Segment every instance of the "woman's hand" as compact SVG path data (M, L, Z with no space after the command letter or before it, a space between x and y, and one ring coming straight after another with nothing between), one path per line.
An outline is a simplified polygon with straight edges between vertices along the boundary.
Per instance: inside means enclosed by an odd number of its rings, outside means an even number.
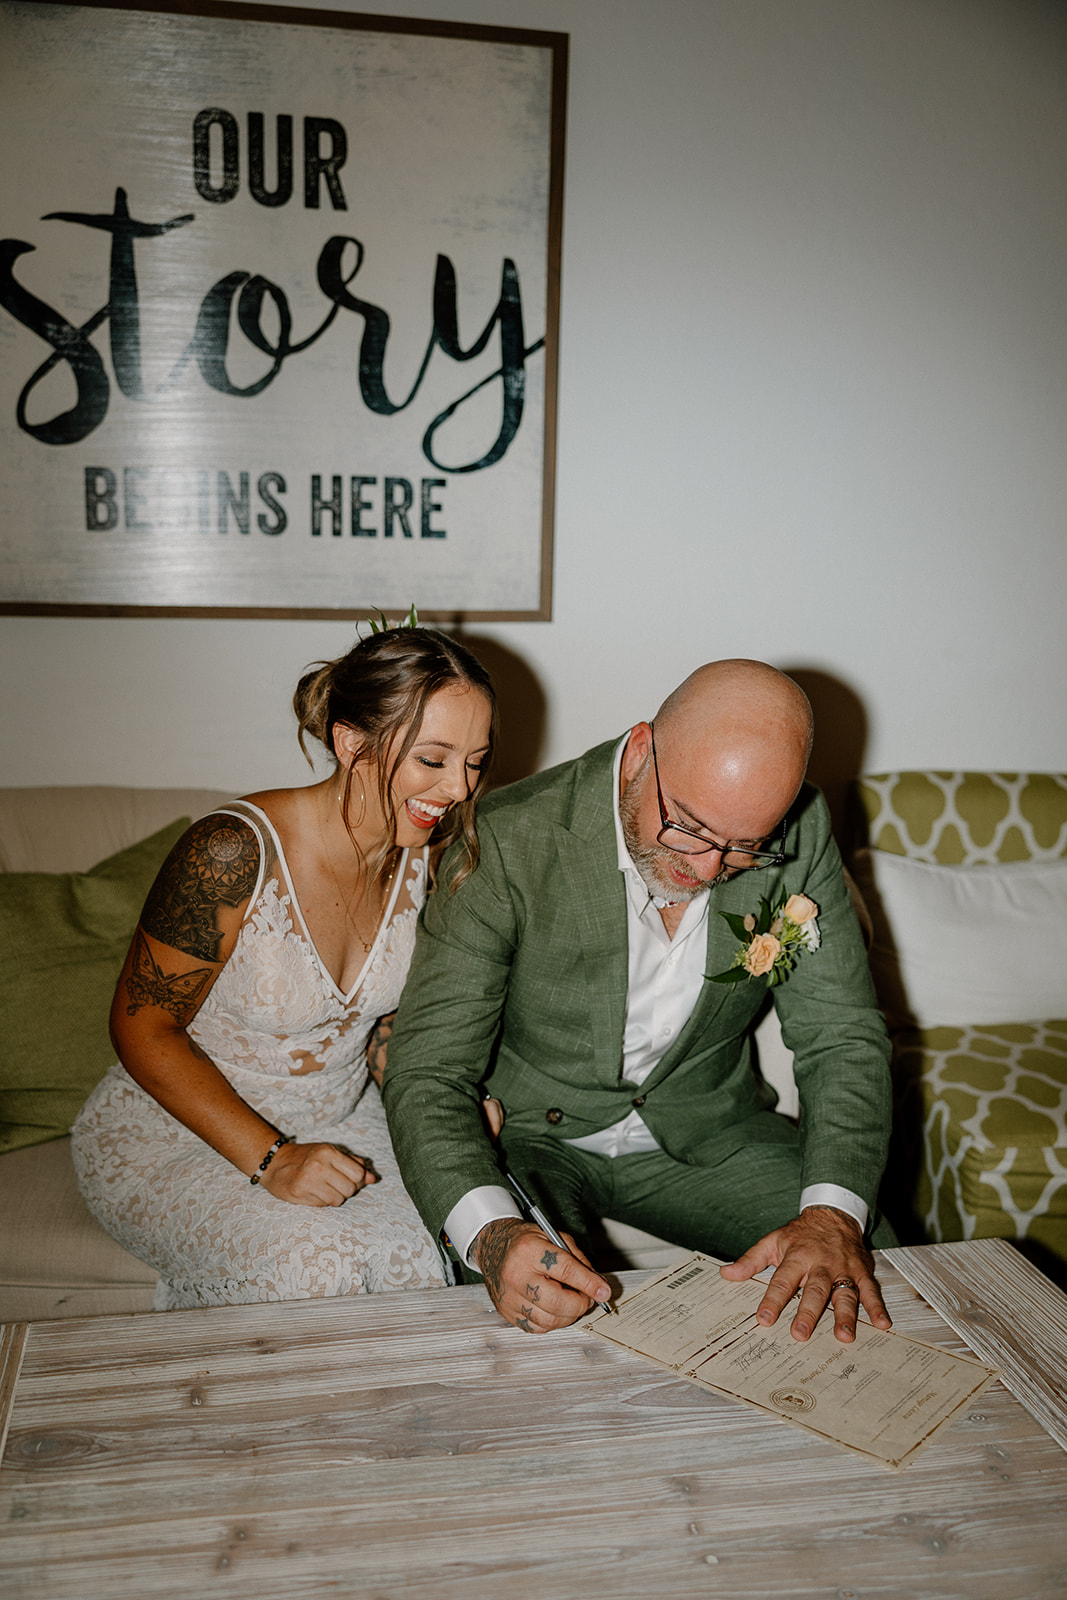
M330 1144L290 1142L280 1147L259 1179L259 1185L275 1198L294 1204L316 1207L341 1205L365 1186L378 1181L378 1177L368 1163Z
M505 1111L502 1102L494 1097L488 1096L482 1100L480 1107L484 1122L491 1141L496 1141L503 1127L505 1119Z

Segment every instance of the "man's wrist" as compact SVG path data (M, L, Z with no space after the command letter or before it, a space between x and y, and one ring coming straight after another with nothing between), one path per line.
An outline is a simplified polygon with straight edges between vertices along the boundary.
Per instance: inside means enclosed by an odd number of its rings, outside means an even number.
M828 1212L840 1218L851 1225L858 1239L862 1240L864 1231L862 1226L854 1215L840 1207L822 1202L818 1202L802 1208L801 1216L811 1211Z
M481 1274L490 1297L498 1307L504 1288L504 1269L510 1251L517 1235L530 1229L531 1224L520 1217L501 1217L486 1223L477 1236L468 1254Z
M824 1206L851 1217L857 1224L861 1234L865 1232L869 1214L867 1205L856 1193L838 1184L825 1182L804 1185L800 1197L800 1212L815 1206Z
M473 1258L473 1243L486 1224L497 1219L519 1217L519 1209L511 1192L502 1186L488 1185L469 1191L450 1211L444 1221L443 1231L462 1262L479 1270Z
M482 1272L481 1257L483 1249L495 1257L505 1252L513 1235L527 1225L522 1217L498 1217L485 1224L480 1230L472 1242L468 1251L468 1263Z

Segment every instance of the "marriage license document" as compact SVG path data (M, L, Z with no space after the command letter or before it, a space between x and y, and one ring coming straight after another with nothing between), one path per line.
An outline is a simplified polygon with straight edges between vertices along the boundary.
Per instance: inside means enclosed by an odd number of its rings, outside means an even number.
M932 1435L999 1374L978 1362L859 1321L854 1342L843 1343L834 1338L832 1315L823 1315L809 1341L799 1342L790 1335L788 1307L772 1327L762 1327L754 1318L766 1286L758 1281L731 1282L720 1277L718 1260L698 1254L629 1295L588 1325L588 1330L693 1382L792 1421L828 1439L895 1468L906 1466Z

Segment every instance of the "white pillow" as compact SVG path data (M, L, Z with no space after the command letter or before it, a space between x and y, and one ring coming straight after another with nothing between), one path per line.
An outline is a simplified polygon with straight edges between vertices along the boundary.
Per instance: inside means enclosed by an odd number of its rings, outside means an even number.
M890 1024L912 1021L922 1027L1023 1022L1067 1017L1067 860L966 867L932 865L881 851L858 851L855 871L875 924L870 967Z

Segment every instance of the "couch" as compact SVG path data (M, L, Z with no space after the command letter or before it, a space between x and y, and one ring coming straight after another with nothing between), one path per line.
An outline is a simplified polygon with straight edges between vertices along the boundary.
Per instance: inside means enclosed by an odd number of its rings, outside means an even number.
M67 1130L87 1094L114 1058L106 1028L110 997L143 900L165 855L189 821L231 797L223 790L141 788L97 787L0 789L0 1322L151 1310L156 1274L111 1239L89 1214L76 1187ZM666 1267L689 1254L622 1224L608 1223L602 1245L604 1266Z
M894 1042L895 1133L883 1204L905 1242L933 1242L988 1237L1010 1238L1061 1283L1067 1274L1067 896L1067 774L900 771L866 775L856 784L865 841L853 858L854 871L873 919L872 971Z
M114 1058L107 1033L108 1001L143 898L170 845L187 821L230 797L222 791L99 787L0 789L0 1078L0 1322L149 1310L157 1275L112 1240L88 1213L77 1190L66 1132L86 1095Z

